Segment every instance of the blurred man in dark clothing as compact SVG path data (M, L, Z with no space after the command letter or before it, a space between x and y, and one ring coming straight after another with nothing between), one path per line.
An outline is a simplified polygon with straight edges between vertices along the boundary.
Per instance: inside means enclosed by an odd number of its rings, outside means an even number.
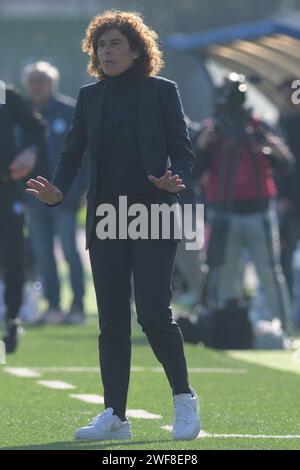
M282 262L289 289L292 295L293 289L292 262L292 258L297 242L300 238L300 142L300 106L293 102L292 98L294 91L292 87L294 79L288 78L283 81L279 87L282 98L282 108L278 124L281 131L295 158L295 164L292 172L278 179L279 195L279 212L281 221L282 243Z
M22 300L22 293L24 278L24 240L23 236L24 208L22 195L24 191L21 180L27 176L35 165L38 149L42 144L44 127L41 121L31 110L18 93L11 88L7 88L5 104L0 104L0 230L0 250L1 264L4 268L4 275L5 287L4 296L6 307L4 341L7 353L14 352L17 346L18 338L17 330L18 324L18 315ZM17 153L15 139L15 129L18 125L24 132L24 147Z
M37 266L37 274L41 275L43 279L45 294L50 306L43 319L46 323L82 323L84 319L83 299L84 295L84 276L82 263L77 249L76 238L76 214L88 185L87 170L83 165L84 170L79 176L64 202L54 211L49 211L47 207L42 205L34 198L29 198L30 230L30 235ZM28 92L31 103L41 114L47 123L46 142L46 148L33 175L42 174L49 178L53 172L57 162L57 158L63 145L66 133L70 125L74 109L74 102L71 98L57 94L59 78L59 71L47 62L37 62L26 67L23 74L23 82ZM54 238L57 234L61 243L64 256L68 264L73 297L69 312L65 318L62 313L60 303L60 293L59 278L54 251Z
M187 285L187 292L183 294L176 300L183 305L190 308L194 307L201 299L204 277L201 267L204 262L204 251L199 249L195 250L187 250L184 243L180 243L178 246L175 266L183 277ZM189 182L184 192L181 194L180 201L182 213L187 215L188 212L193 221L193 230L201 231L201 221L197 220L195 208L196 204L203 204L203 197L200 185L200 179L195 170L197 166L195 161L194 169ZM186 115L185 118L193 150L196 154L195 144L200 130L200 123L193 122ZM183 234L183 242L187 241L185 233Z
M214 117L205 121L196 146L202 150L202 171L207 173L206 200L212 211L212 233L208 247L211 264L218 267L219 283L214 299L218 308L222 308L233 299L238 298L237 284L241 255L247 250L255 266L258 277L264 289L266 302L273 317L280 318L285 329L290 315L290 301L280 263L280 253L278 239L278 224L272 201L277 196L272 170L287 171L293 161L292 155L283 141L270 130L266 124L254 116L245 106L247 86L244 77L234 73L224 80L223 86L218 88L216 96L216 113Z

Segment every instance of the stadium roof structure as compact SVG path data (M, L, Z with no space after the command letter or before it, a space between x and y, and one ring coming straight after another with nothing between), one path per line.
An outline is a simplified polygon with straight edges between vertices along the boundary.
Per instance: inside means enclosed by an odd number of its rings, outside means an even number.
M229 69L247 76L255 74L260 75L262 79L256 86L272 101L277 105L281 104L277 86L285 79L291 77L300 78L300 22L284 20L268 20L255 23L248 23L205 31L200 33L180 34L174 34L166 36L164 43L166 50L194 53L200 60L210 59Z

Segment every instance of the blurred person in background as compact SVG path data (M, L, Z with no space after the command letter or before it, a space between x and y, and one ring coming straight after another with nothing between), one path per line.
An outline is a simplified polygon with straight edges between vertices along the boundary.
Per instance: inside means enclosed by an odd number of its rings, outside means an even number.
M86 192L88 182L86 164L84 164L84 170L78 177L68 195L60 206L54 211L49 211L47 207L41 204L34 198L28 198L30 235L32 248L36 266L36 275L41 277L45 296L48 301L48 309L40 322L45 323L57 323L78 324L83 323L85 319L83 302L84 296L84 272L77 246L76 239L77 224L76 219L77 212ZM59 78L59 71L47 62L41 61L36 63L27 65L23 71L22 80L30 100L31 106L42 115L46 123L46 145L37 165L34 170L34 175L43 174L47 179L52 174L57 163L57 158L61 149L74 112L74 102L71 98L58 94ZM69 269L69 276L73 297L69 311L66 316L62 314L59 276L55 254L55 237L59 238L64 256Z
M215 293L217 308L223 309L234 299L239 298L240 293L236 287L241 285L238 281L239 267L242 256L246 249L255 266L258 277L264 290L266 302L273 317L281 319L283 328L287 328L291 313L290 297L280 263L280 250L277 217L272 203L277 193L271 168L284 172L288 170L294 160L286 144L277 136L245 106L247 87L244 76L232 73L216 91L216 108L215 117L203 121L196 148L202 153L202 170L206 175L205 197L210 209L210 220L212 224L212 232L210 236L211 255L212 259L217 253L220 259L218 268L219 282Z
M4 282L4 297L6 309L5 316L5 326L4 341L7 353L15 352L18 342L18 315L22 300L22 293L24 281L24 237L23 233L24 217L24 204L22 180L29 175L35 164L39 150L43 146L44 127L42 122L39 118L31 109L20 95L11 87L6 88L6 104L0 104L0 221L0 263L4 270L3 278ZM17 125L24 131L24 147L17 152L15 138L15 129Z
M41 176L27 182L27 191L44 203L52 205L58 204L64 199L81 164L84 151L88 146L92 173L87 212L87 239L98 306L100 327L99 346L100 367L104 391L105 410L88 425L76 431L75 438L90 440L129 439L131 435L130 424L126 418L126 408L130 373L131 343L130 279L133 272L135 301L138 319L157 358L163 366L170 385L174 406L173 439L196 439L200 430L199 406L196 393L190 388L181 332L172 316L171 301L171 286L177 243L174 233L168 238L144 238L100 237L96 231L96 209L104 203L109 203L119 213L119 195L126 196L131 207L135 203L142 203L149 210L153 204L177 205L179 193L184 189L192 171L193 156L176 83L156 76L163 63L157 41L157 34L145 24L138 13L109 11L93 18L87 30L82 49L90 55L89 71L99 81L81 88L71 128L51 183Z
M300 238L300 130L300 104L293 103L292 96L295 90L291 87L296 78L287 78L278 87L282 97L282 107L278 123L279 130L281 131L295 158L295 164L292 172L282 176L277 179L279 194L278 209L281 222L282 242L282 262L285 275L291 295L293 294L293 276L292 261L297 242Z
M182 243L178 244L175 266L186 283L187 291L181 294L175 301L191 309L200 302L204 279L202 268L205 256L203 250L185 250L185 243L186 240L183 235ZM201 188L199 175L197 173L197 161L195 161L189 185L180 196L180 202L183 215L185 211L192 211L194 225L193 230L201 230L200 225L200 221L196 220L195 208L196 204L203 204L203 196ZM185 119L194 153L196 154L196 144L200 129L200 124L190 120L188 116L185 116Z

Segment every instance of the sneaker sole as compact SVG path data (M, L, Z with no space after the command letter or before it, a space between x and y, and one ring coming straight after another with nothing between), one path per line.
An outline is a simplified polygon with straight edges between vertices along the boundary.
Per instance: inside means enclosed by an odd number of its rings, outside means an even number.
M179 437L173 434L173 440L193 440L197 438L200 432L202 426L198 425L194 432L190 435L185 437Z

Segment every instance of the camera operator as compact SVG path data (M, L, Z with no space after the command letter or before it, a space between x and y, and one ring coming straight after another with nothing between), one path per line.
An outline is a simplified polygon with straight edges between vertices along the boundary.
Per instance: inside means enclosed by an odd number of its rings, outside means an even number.
M211 232L208 252L212 259L217 255L218 285L214 294L217 308L224 308L231 300L239 297L238 288L239 265L243 253L246 249L255 266L257 274L264 291L268 307L273 316L281 319L283 328L286 328L290 314L290 299L280 263L280 252L277 217L272 203L277 193L273 175L273 169L284 172L288 170L294 159L285 143L270 130L267 125L256 117L245 106L247 87L244 76L232 73L216 91L215 116L202 122L202 126L197 141L197 151L203 157L198 159L201 163L201 172L206 182L205 187L206 200L210 208Z

